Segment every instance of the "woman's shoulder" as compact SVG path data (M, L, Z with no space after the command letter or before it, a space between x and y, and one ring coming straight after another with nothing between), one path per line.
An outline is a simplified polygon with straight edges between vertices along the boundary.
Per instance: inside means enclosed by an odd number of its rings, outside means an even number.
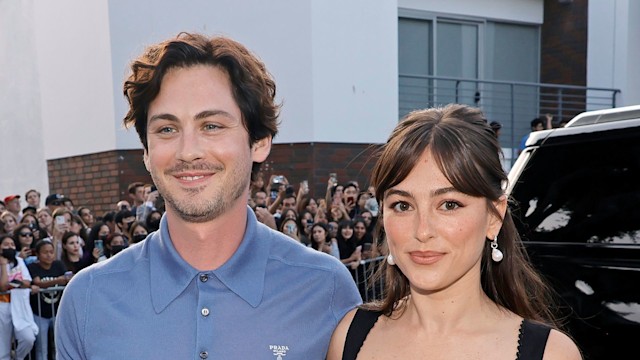
M338 324L332 335L327 356L327 360L337 360L342 359L343 350L349 328L354 318L358 308L348 311Z
M543 360L563 359L568 360L581 360L582 356L579 349L573 340L566 334L553 328L550 332L545 349Z
M355 308L345 315L338 325L332 337L329 352L328 359L344 359L346 355L347 359L355 358L369 332L372 329L382 312L360 308Z

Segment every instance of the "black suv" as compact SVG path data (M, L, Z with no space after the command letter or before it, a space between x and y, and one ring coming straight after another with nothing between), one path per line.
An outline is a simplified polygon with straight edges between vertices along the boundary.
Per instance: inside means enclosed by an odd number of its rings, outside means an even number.
M558 293L560 310L567 318L567 329L577 342L586 359L639 359L640 337L640 106L635 106L582 113L575 117L566 127L532 133L524 150L509 173L509 193L515 201L514 216L525 246L532 261Z

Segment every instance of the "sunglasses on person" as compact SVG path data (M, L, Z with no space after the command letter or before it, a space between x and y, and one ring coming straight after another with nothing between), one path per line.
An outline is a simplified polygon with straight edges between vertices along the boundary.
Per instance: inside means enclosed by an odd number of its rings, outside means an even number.
M27 233L19 233L20 236L27 237L33 237L33 233L29 232Z

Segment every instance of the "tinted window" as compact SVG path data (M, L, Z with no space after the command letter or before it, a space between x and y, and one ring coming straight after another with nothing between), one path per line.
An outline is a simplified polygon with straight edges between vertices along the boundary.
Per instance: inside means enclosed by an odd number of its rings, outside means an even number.
M529 163L514 186L512 195L518 205L513 213L524 240L564 242L640 244L640 128L632 128L591 134L551 138L533 153Z

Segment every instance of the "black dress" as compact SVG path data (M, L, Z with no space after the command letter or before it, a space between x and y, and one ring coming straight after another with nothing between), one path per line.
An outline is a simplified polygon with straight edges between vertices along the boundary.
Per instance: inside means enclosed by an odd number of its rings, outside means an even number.
M519 331L518 348L516 360L540 360L542 359L548 336L550 332L550 326L537 323L524 319L521 324ZM381 314L380 312L358 309L350 326L347 335L343 352L342 360L355 360L360 349L372 327L373 327Z

